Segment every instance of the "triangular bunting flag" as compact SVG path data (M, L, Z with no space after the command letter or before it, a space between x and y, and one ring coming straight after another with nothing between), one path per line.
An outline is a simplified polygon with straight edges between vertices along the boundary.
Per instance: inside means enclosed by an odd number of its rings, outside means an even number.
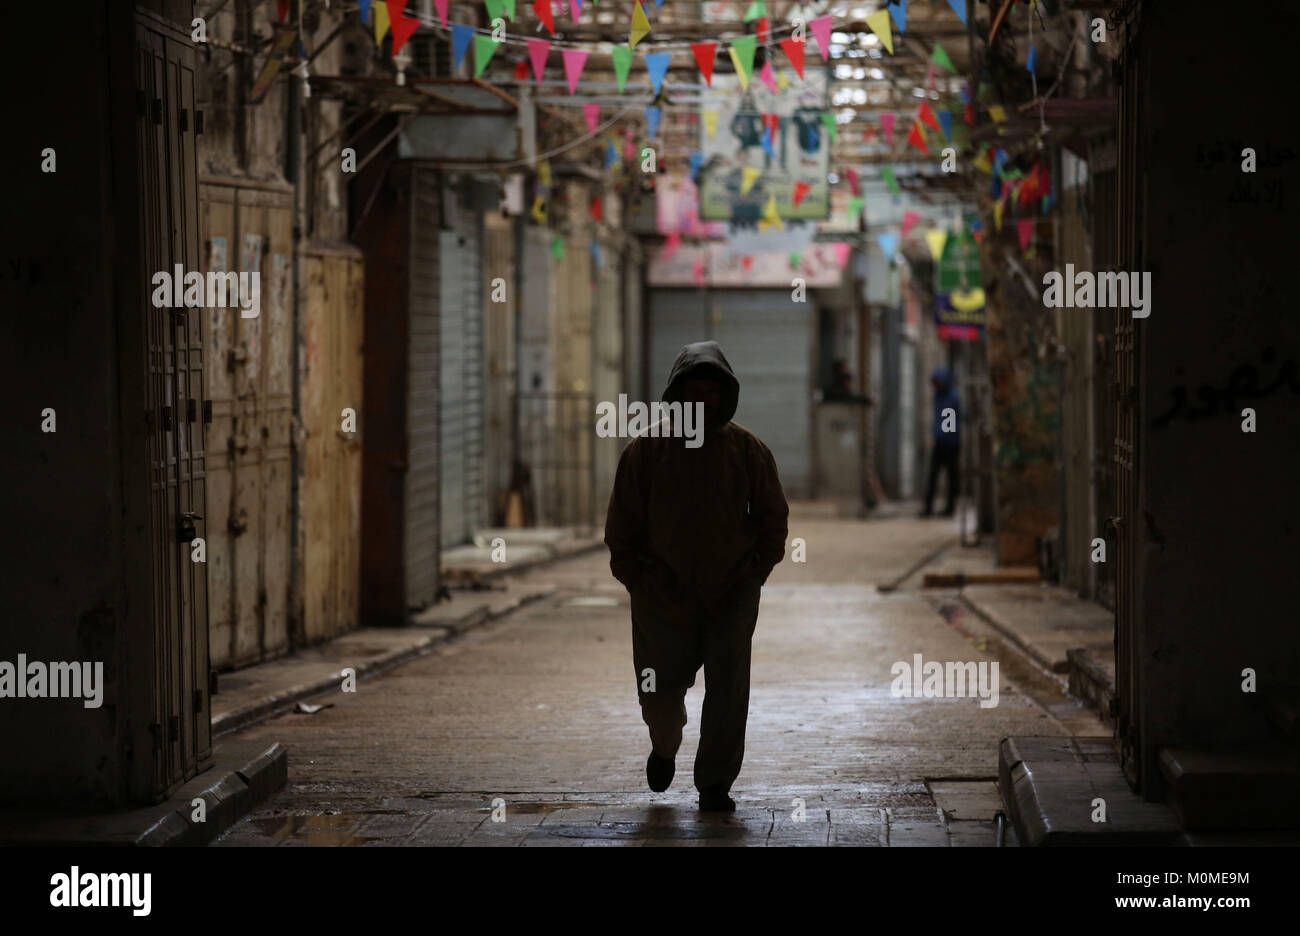
M734 48L729 48L728 52L735 71L743 89L747 89L749 81L748 73L743 68L739 56Z
M949 5L956 13L961 22L965 25L967 21L966 6L966 0L948 0Z
M843 268L847 262L851 252L851 248L849 244L841 242L836 242L831 245L839 268Z
M695 282L699 285L703 285L705 278L705 271L703 261L698 255L693 264L692 271L692 275Z
M702 42L690 44L699 69L706 79L706 83L710 88L716 54L716 42Z
M651 31L649 23L643 8L639 0L635 0L635 5L630 29L628 49L635 48L636 44Z
M753 68L756 39L755 35L747 35L731 40L730 47L736 54L735 58L738 69L743 71L746 85Z
M542 78L551 44L550 40L534 38L528 38L526 42L528 53L536 80L539 85Z
M474 27L453 23L451 27L453 46L453 54L455 67L459 67L466 51L474 37Z
M658 127L662 112L659 107L652 105L647 105L644 110L647 127L647 136L653 138L657 136Z
M881 166L879 171L881 176L885 181L892 193L896 196L900 195L900 189L894 172L891 166Z
M927 101L923 100L918 110L917 116L919 120L936 131L941 129Z
M767 44L769 27L767 16L763 16L758 19L756 30L756 34L757 38L760 43Z
M859 182L857 173L852 167L846 168L846 173L852 194L856 196L860 194Z
M403 15L391 16L390 10L390 26L393 38L392 49L392 55L395 57L410 37L421 24L420 20Z
M925 232L925 239L932 255L932 258L937 261L942 255L947 238L947 233L939 229L932 229Z
M674 230L667 233L665 245L661 256L666 259L672 256L676 251L680 244L680 231Z
M764 219L770 225L774 226L778 229L783 230L784 226L778 212L775 200L775 195L770 193L764 212Z
M534 5L534 9L543 24L552 35L555 33L553 12L551 0L535 0Z
M936 43L931 58L931 62L936 65L943 67L952 72L957 72L951 60L946 51L940 44Z
M485 5L488 13L489 23L494 19L503 15L504 11L504 0L484 0Z
M595 133L598 124L600 107L599 103L585 103L583 106L583 112L589 132Z
M796 251L792 251L789 255L789 261L791 269L797 270L800 266L801 258L800 252Z
M1005 120L1005 109L1000 105L989 105L988 110L990 116L996 124Z
M1027 60L1026 69L1031 72L1035 71L1036 57L1036 49L1034 44L1031 44L1029 50Z
M920 216L914 210L905 210L902 220L901 235L905 240L913 226L920 220Z
M475 48L475 77L480 76L493 56L500 43L493 40L490 36L476 35L474 44Z
M896 115L892 113L882 113L879 118L884 132L886 144L892 146L895 126Z
M563 261L565 254L563 239L557 234L553 234L551 242L551 251L553 256L556 261Z
M891 19L887 10L881 9L866 17L866 23L891 55L894 53L892 35Z
M741 194L747 194L753 186L762 173L761 169L753 167L744 167L742 170L742 177Z
M800 181L795 181L792 197L793 205L797 208L802 200L810 190L810 184Z
M837 128L834 112L823 112L821 116L822 123L826 130L829 140L833 143L837 136Z
M789 87L789 83L785 76L785 72L782 70L776 72L777 87L781 90L785 90Z
M622 93L628 75L632 58L632 53L630 48L626 46L616 46L611 49L611 55L617 82L618 90Z
M369 15L371 0L358 0L361 23L368 26L370 22Z
M711 139L715 136L719 116L719 112L715 110L704 110L701 114L704 124L707 137Z
M1017 220L1016 224L1019 241L1022 251L1027 250L1029 246L1034 233L1035 223L1035 218L1023 218Z
M565 73L570 93L574 94L588 55L588 51L577 49L563 49L562 54Z
M929 151L920 122L914 122L907 138L908 142L912 144L924 152L928 154Z
M887 259L892 259L896 251L897 245L895 235L888 233L883 233L877 236L878 242L882 252Z
M761 136L760 145L769 158L774 159L775 155L773 145L773 135L771 129L765 126Z
M590 244L590 250L593 262L598 269L602 266L602 259L599 244L594 238Z
M516 12L516 0L504 0L506 14L506 18L513 22L515 20ZM441 0L441 1L445 7L446 0ZM435 0L436 4L440 0Z
M1003 219L1004 203L1001 199L994 202L993 210L994 216L995 230L1001 231Z
M832 17L829 13L809 21L808 25L812 30L816 40L819 51L824 61L829 62L829 43L832 25Z
M607 145L604 167L605 169L609 169L617 159L617 153L615 145L611 140Z
M693 181L696 177L703 162L703 154L699 151L692 151L689 156L688 162L690 174Z
M574 23L578 23L580 17L582 12L582 0L569 0L569 4L571 16Z
M521 60L514 64L513 74L516 80L521 82L526 80L529 69L529 62Z
M380 44L384 36L389 30L389 14L385 3L380 3L373 7L374 34L376 45Z
M850 196L850 215L856 228L858 220L861 216L862 211L865 204L865 200L862 196Z
M906 24L906 20L907 0L893 0L888 7L889 11L898 27L900 33L905 32Z
M778 92L775 77L770 59L765 61L763 67L760 71L759 75L760 79L765 83L774 94Z
M434 0L435 8L438 14L444 29L447 27L448 0Z
M537 223L542 224L546 223L545 206L544 200L540 195L536 195L530 213L532 217Z
M939 110L938 117L943 132L946 139L952 140L952 132L953 116L951 111L947 110Z
M974 126L974 119L973 104L967 103L964 108L964 119L969 125Z
M780 41L780 46L789 59L800 79L804 78L804 56L805 42L788 37Z
M645 53L645 61L647 72L656 95L659 94L664 77L671 58L671 52Z
M744 15L743 21L747 23L759 17L766 16L766 7L763 0L755 0L751 2Z

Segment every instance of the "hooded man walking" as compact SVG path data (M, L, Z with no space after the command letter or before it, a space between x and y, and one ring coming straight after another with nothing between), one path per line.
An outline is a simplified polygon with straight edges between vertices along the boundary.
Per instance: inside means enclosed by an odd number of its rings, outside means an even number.
M650 788L659 793L670 786L686 720L685 694L703 665L706 687L694 775L701 811L733 811L736 803L728 794L742 767L749 698L751 641L757 617L761 586L785 553L788 509L772 453L754 434L730 421L738 405L739 383L717 342L707 341L685 345L675 361L662 399L667 403L704 404L704 442L696 449L666 432L634 439L622 452L607 513L605 536L612 574L630 591L633 634L633 658L640 704L653 746L645 767Z
M939 471L944 470L947 475L947 495L944 516L953 516L959 484L960 422L960 399L948 369L941 365L934 369L931 380L934 393L933 400L933 423L932 430L934 445L922 516L931 516Z

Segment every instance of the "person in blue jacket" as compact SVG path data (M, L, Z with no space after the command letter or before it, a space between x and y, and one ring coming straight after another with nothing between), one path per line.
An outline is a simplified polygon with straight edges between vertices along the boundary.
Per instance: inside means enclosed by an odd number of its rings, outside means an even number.
M934 369L931 379L933 390L933 422L932 429L934 445L922 516L930 516L933 512L932 508L939 471L944 470L947 475L947 499L943 516L954 515L959 479L960 425L961 417L959 395L947 367L940 365Z

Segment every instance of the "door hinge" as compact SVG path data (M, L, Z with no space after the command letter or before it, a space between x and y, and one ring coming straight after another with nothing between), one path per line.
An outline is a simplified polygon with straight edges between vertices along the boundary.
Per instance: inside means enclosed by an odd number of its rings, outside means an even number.
M161 424L163 431L171 431L173 427L172 416L172 406L165 406L161 408Z
M195 135L202 135L204 128L204 111L196 109L195 114Z
M209 686L208 690L209 696L216 696L218 693L218 675L217 671L210 669L209 672Z

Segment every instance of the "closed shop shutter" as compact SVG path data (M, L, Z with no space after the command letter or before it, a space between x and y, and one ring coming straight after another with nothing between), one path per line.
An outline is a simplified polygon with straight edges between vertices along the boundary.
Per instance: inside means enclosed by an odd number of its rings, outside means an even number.
M482 272L484 323L484 378L485 386L484 493L491 510L489 524L496 527L504 524L502 497L510 486L513 457L513 422L515 358L515 314L517 298L514 227L509 220L490 215L485 220L484 243L485 267ZM499 277L502 281L502 291L497 292L492 283Z
M409 274L409 328L404 516L404 557L406 576L406 601L409 608L423 607L434 600L439 579L439 303L438 178L434 170L414 168L411 173L411 210Z
M445 549L471 541L482 504L483 451L482 298L479 286L479 238L452 231L440 232L442 316L440 326L441 344L441 491L442 495L441 542Z
M652 399L658 399L681 345L707 339L718 341L741 382L741 393L735 421L757 435L772 450L787 497L808 497L811 481L811 370L813 331L812 303L791 303L787 292L776 290L728 290L709 293L707 309L701 295L695 290L653 290L650 301L651 360L650 387Z

